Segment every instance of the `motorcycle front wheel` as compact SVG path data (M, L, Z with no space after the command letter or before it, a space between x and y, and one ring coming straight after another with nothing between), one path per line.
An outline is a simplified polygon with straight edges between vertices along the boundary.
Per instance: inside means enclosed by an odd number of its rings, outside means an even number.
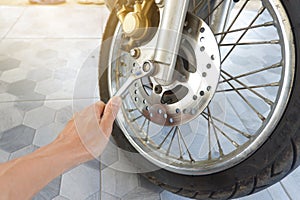
M221 0L211 4L212 1L196 0L190 2L187 20L183 34L192 37L191 31L199 31L194 39L199 45L200 49L192 49L185 46L187 42L182 43L180 50L185 58L178 57L178 70L188 79L174 82L174 88L187 86L186 94L178 98L171 98L175 90L162 88L165 93L157 94L154 79L140 80L130 87L128 93L123 100L123 104L114 127L113 135L119 147L136 155L130 158L150 181L176 194L197 199L227 199L241 197L255 193L281 180L299 165L300 141L300 102L299 98L300 88L300 72L296 69L300 64L299 58L300 26L299 0L284 1L274 0L250 0L231 1ZM110 15L104 34L100 53L99 76L100 95L102 100L107 102L126 80L136 63L130 50L126 47L130 41L123 33L114 9ZM220 58L220 74L209 74L215 56L209 55L211 60L200 69L192 69L185 64L197 60L197 56L210 47L198 42L199 38L214 41L217 45ZM196 102L212 91L210 85L196 91L189 91L193 75L197 71L204 78L209 75L218 77L218 84L205 107L198 113L197 107L193 108L187 102ZM153 105L148 96L160 96L162 105L172 107L177 116L192 116L187 120L183 119L184 123L177 122L161 110ZM225 20L216 26L212 21L217 18L216 14L219 6L228 2L230 9L224 14ZM167 125L159 124L152 118L154 114L160 114L168 120ZM196 27L191 26L193 20L198 20L208 26ZM149 41L134 44L136 48L142 46L147 47ZM162 100L168 96L171 103ZM154 7L155 12L159 13L159 7ZM153 14L152 19L161 20Z

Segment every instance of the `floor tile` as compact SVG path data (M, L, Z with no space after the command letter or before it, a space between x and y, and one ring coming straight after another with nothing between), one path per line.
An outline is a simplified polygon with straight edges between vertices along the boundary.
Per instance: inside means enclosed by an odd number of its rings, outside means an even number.
M121 200L121 199L113 195L106 193L102 191L101 194L101 200Z
M282 185L280 182L272 186L267 189L269 192L269 193L273 199L274 200L289 200L289 197L282 186Z
M1 133L2 136L0 140L0 148L5 151L8 152L12 153L23 148L32 144L33 139L35 134L35 130L29 127L22 125L16 127Z
M100 158L101 164L102 164L101 167L103 169L108 166L112 166L111 165L119 160L118 149L118 148L113 142L109 142L107 146L102 154Z
M300 169L299 167L295 170L288 176L281 181L283 187L289 196L290 197L293 199L297 199L299 198L300 184L299 186L300 173Z
M34 81L28 80L21 80L10 84L8 87L7 92L11 94L16 96L19 100L40 100L40 101L45 99L45 96L41 94L34 92L34 87L35 89L36 84Z
M132 191L128 193L123 197L122 196L122 200L160 200L160 196L159 194L141 187L137 187Z
M147 179L141 175L140 174L140 179L139 177L140 183L140 187L144 188L153 192L158 193L162 192L163 190L162 188L152 183Z
M100 198L100 191L97 192L93 194L84 200L100 200L101 196Z
M21 111L26 112L30 111L31 110L35 109L44 105L44 101L38 100L40 101L16 101L14 102L14 106Z
M121 198L122 197L132 190L138 186L138 176L137 174L127 173L112 169L113 168L108 167L103 170L102 169L101 175L102 191L106 192L107 193Z
M104 7L73 7L71 8L67 7L37 6L34 7L28 7L16 25L12 29L7 36L9 38L100 38L103 31L103 26L106 22L108 10Z
M21 62L20 60L7 56L2 56L4 57L0 57L0 67L1 65L0 71L4 72L10 70L14 69L18 67L19 67L19 66ZM5 52L6 51L1 52L1 54ZM2 47L2 44L1 45Z
M0 9L0 22L1 20L0 27L0 39L4 37L14 25L22 14L25 8L24 7L6 6L1 6Z
M56 111L55 122L62 123L62 124L66 124L72 117L74 113L72 108L72 104L70 103L71 104L67 105L60 109Z
M26 112L24 119L24 124L30 127L37 129L46 125L47 125L51 124L54 120L55 114L55 110L52 109L45 106L41 106L43 107L39 107L28 112Z
M190 200L192 199L188 198L177 195L165 190L166 191L161 192L160 195L161 200Z
M12 83L25 79L27 75L27 71L21 68L17 68L15 69L9 70L2 73L0 79L0 80L4 81L8 83Z
M1 120L0 127L0 133L22 124L23 120L23 114L25 114L18 109L14 107L13 103L0 103L0 122Z
M61 175L53 180L45 187L36 195L34 196L33 200L42 200L40 199L46 200L50 200L59 195L61 180Z
M256 200L260 199L265 200L273 200L273 199L270 194L267 190L262 190L264 191L261 191L252 195L241 198L238 199L241 200Z
M10 155L11 154L7 152L0 149L0 163L7 162L9 159Z
M33 152L37 149L39 148L33 145L28 145L30 146L27 146L17 151L13 152L9 158L10 160L21 157Z
M62 130L64 129L65 125L60 123L52 123L37 129L36 132L33 142L34 145L41 147L49 144L54 141Z
M75 168L64 174L62 178L61 189L60 194L63 196L73 200L81 200L85 199L96 192L99 191L100 187L100 175L99 170L95 170L83 165L82 165Z

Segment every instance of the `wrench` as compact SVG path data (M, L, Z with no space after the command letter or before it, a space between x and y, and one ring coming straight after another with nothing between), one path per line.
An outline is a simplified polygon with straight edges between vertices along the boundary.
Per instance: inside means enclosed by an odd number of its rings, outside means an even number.
M147 76L149 76L153 74L155 70L154 64L151 62L145 62L142 67L139 67L135 69L133 69L131 74L125 82L119 89L115 94L114 96L118 96L122 98L125 98L127 90L135 81Z

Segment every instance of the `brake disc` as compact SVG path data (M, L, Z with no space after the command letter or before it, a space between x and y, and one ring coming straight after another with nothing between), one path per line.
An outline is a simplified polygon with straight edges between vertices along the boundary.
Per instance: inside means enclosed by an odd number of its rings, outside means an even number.
M207 24L199 18L191 14L188 14L183 32L181 45L177 60L173 81L170 85L159 85L154 77L148 77L138 81L130 88L130 94L137 109L149 120L157 124L167 126L177 126L188 122L196 118L208 105L214 94L218 84L220 73L220 52L214 35Z

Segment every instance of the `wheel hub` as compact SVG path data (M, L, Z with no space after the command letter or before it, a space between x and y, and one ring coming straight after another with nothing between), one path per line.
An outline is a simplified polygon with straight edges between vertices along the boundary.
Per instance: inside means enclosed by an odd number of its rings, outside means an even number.
M186 24L183 31L182 40L172 84L165 86L160 85L153 76L138 81L130 88L130 92L137 109L149 120L157 124L167 126L177 126L188 122L196 118L208 105L214 94L218 84L220 72L220 55L217 43L213 33L205 22L192 14L188 14Z

